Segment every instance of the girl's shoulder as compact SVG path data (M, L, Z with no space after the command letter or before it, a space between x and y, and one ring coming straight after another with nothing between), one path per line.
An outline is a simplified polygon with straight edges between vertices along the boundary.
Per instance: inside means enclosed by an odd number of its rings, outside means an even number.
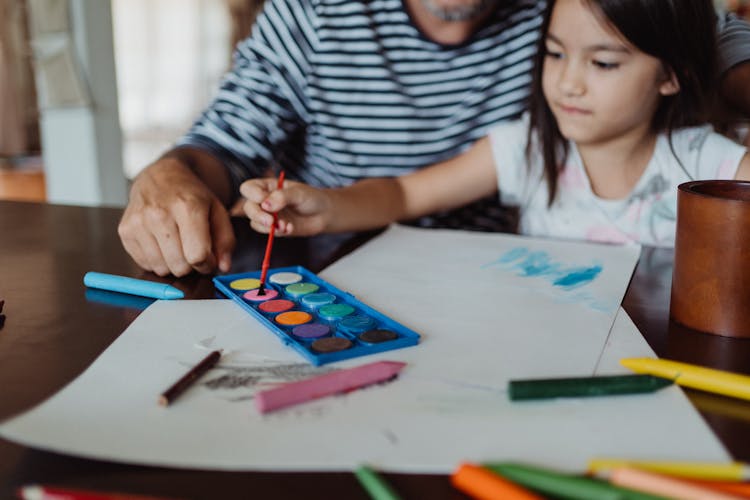
M524 113L519 119L505 121L495 124L489 129L487 135L496 158L509 156L516 157L520 153L525 151L529 136L529 117L528 113Z
M494 125L488 130L487 135L491 144L493 149L500 148L506 150L525 150L529 137L529 125L530 119L528 111L516 119L501 122Z
M732 150L743 150L746 148L729 138L716 132L710 124L703 124L705 125L681 128L674 131L667 137L675 151L690 152L702 152L709 147L712 150L717 147L721 148L726 147Z
M714 131L711 125L681 128L664 137L662 154L671 162L675 157L691 179L728 179L733 177L746 150L744 146Z
M496 124L488 133L494 163L497 174L499 192L505 204L525 206L538 190L541 185L544 190L543 179L543 163L536 148L532 147L529 155L527 155L527 145L529 138L529 114L524 114L519 119Z

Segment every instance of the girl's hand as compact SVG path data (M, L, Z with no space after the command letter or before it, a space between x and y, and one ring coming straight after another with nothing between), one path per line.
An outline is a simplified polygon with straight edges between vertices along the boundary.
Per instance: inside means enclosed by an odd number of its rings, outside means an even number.
M311 187L305 184L293 181L285 181L281 190L277 188L277 180L273 178L259 178L246 181L240 186L240 192L246 199L243 209L250 220L252 228L261 233L268 233L273 223L273 215L275 211L278 215L278 219L275 234L279 236L309 236L324 232L329 224L331 209L331 200L326 190Z

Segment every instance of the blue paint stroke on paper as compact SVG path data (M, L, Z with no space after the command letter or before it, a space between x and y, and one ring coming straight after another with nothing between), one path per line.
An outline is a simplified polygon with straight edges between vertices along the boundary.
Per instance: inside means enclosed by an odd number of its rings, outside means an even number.
M531 251L526 248L514 248L503 255L495 261L482 265L481 268L498 267L517 270L519 276L532 277L541 277L551 282L554 286L569 290L587 285L596 279L604 268L597 263L589 266L570 266L555 260L545 251Z
M553 282L554 285L569 288L574 288L593 281L602 270L601 265L594 265L596 266L570 269L562 276Z

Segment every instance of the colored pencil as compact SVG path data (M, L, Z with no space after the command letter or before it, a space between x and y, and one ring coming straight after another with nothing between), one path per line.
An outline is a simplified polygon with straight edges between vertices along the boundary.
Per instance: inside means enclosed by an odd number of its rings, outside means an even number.
M602 376L570 378L515 380L509 381L508 388L509 398L514 401L522 400L556 398L565 397L589 397L653 392L672 384L672 380L646 375L618 375L614 376Z
M699 486L694 485L678 479L647 471L628 467L614 469L609 480L613 484L634 489L669 498L678 498L682 500L743 500L742 497Z
M348 392L363 387L388 380L396 376L406 364L401 362L381 361L367 364L352 368L343 369L295 382L288 383L272 389L257 392L254 396L255 405L259 412L265 413L326 396Z
M462 463L451 476L451 482L453 486L474 498L480 500L543 500L542 497L530 492L524 488L503 478L484 467L468 463Z
M638 373L645 373L660 377L671 379L679 385L742 399L750 400L750 376L679 362L663 359L641 358L626 358L620 360L620 364Z
M221 356L221 350L214 350L204 358L164 392L159 396L158 403L163 406L168 406L186 390L198 379L218 362Z
M355 475L362 486L367 492L373 500L400 500L400 498L387 482L373 469L368 466L364 465L359 467L355 471Z
M257 295L261 296L265 295L265 287L266 277L269 267L276 226L278 221L278 216L277 212L274 212L273 217L273 223L269 231L267 243L261 269L260 286ZM277 184L277 189L282 189L285 176L283 169L280 173Z
M588 463L588 470L593 473L605 472L620 467L632 467L669 475L695 479L725 481L740 481L750 478L750 466L741 462L702 462L680 461L649 461L607 458L593 458Z
M158 497L121 493L104 492L76 489L71 489L59 487L42 485L27 485L17 489L17 497L23 500L169 500L163 497Z

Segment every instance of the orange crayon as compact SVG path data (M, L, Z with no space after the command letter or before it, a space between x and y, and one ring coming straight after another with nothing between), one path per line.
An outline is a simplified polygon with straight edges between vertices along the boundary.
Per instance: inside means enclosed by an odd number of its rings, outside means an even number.
M686 482L701 487L716 490L750 499L750 483L746 482L732 481L716 481L708 480L690 479L682 478Z
M453 486L476 499L483 500L543 500L541 497L507 480L483 467L468 463L462 463L452 475L451 480Z

